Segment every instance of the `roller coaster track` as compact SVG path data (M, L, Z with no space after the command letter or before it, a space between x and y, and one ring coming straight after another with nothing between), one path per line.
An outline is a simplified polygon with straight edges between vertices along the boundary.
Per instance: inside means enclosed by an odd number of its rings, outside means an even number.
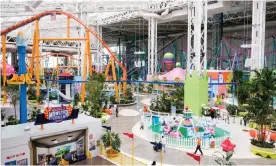
M36 15L32 16L32 17L25 20L19 22L1 31L1 36L4 35L8 34L8 33L21 27L28 24L33 22L36 20L38 20L43 17L48 16L54 13L57 15L64 15L74 20L81 25L87 30L100 41L102 45L106 48L112 58L114 58L114 59L118 65L119 65L123 72L123 80L127 80L127 72L125 68L121 62L120 62L116 56L111 50L108 46L103 40L95 31L90 28L83 22L79 19L73 15L69 13L63 11L57 10L48 10L50 11L45 11ZM126 87L126 83L124 83L124 87Z

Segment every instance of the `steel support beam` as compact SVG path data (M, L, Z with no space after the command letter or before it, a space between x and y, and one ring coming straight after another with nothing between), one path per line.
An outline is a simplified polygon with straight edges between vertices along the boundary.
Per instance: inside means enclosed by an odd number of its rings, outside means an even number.
M148 21L148 37L149 35L148 42L148 75L153 75L157 74L157 40L157 19L153 18L149 18Z
M265 64L264 57L265 39L265 35L266 7L266 1L253 1L253 7L252 34L251 54L251 69L260 69L264 68L264 62Z
M202 0L204 1L197 1L193 2L191 1L189 2L188 11L188 53L187 68L189 72L194 69L195 70L201 74L207 67L207 54L206 56L207 47L207 0Z

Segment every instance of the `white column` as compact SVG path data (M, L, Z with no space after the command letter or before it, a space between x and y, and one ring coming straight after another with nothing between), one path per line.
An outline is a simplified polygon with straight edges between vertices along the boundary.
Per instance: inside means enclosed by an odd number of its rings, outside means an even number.
M251 67L252 65L251 69L260 69L264 68L264 57L265 37L265 31L266 5L266 1L253 1L252 22L252 37L251 54L252 62Z
M157 20L154 18L149 18L148 21L148 75L155 75L157 72L157 38Z
M202 73L207 67L207 51L206 53L207 44L207 0L203 0L199 1L189 1L188 8L188 54L187 69L189 73L191 71L190 70L194 68L197 72ZM191 69L191 66L195 66L193 67ZM203 28L202 26L203 23Z

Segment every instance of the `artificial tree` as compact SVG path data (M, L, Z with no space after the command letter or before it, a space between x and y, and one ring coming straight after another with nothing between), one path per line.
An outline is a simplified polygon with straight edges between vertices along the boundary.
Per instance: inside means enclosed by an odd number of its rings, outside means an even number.
M251 143L256 146L262 147L266 147L271 148L276 147L272 144L266 142L266 135L264 126L268 123L270 123L274 115L275 117L276 111L273 107L273 98L276 94L276 74L267 68L265 68L259 71L255 70L254 73L255 77L251 80L250 96L248 100L248 108L249 114L248 114L251 118L255 120L259 127L258 130L257 139L252 139Z
M82 108L86 115L92 116L97 118L101 118L101 114L100 114L103 101L102 95L104 87L105 76L101 74L94 73L93 75L88 78L86 85L86 90L87 94L85 102L82 106Z
M109 150L113 151L110 149L116 150L114 151L120 152L121 141L118 133L110 132L112 131L107 131L103 136L102 134L101 140L105 149L109 148Z
M15 115L14 113L14 118L17 119L17 112L16 107L19 101L19 86L17 85L9 84L7 87L7 95L10 100L10 104L13 105L14 111Z
M35 121L38 114L42 112L40 111L42 110L38 109L35 105L32 109L31 114L30 112L28 122L34 122Z

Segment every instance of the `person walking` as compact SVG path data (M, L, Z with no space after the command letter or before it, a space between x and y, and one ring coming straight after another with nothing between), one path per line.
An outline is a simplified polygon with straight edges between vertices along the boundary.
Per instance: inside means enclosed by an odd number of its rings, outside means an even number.
M166 139L163 135L162 137L162 141L161 139L162 146L164 150L164 154L166 152L166 148L165 147L166 143Z
M203 153L201 149L201 140L199 136L197 139L197 146L195 151L194 154L196 154L198 150L202 153L200 154L203 155Z
M117 118L118 116L118 111L119 113L118 108L116 104L114 107L115 108L116 116Z
M140 130L144 130L144 124L142 120L140 123Z
M245 116L243 117L244 125L245 127L247 123L247 117Z

